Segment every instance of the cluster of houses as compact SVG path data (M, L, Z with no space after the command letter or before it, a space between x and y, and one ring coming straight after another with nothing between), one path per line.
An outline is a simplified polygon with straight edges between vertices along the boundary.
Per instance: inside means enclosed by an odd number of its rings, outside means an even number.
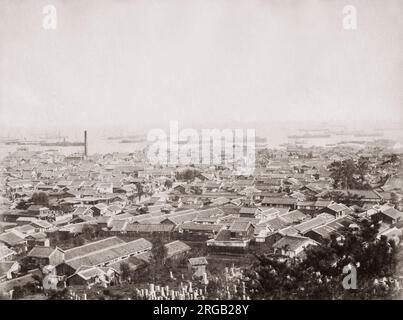
M403 213L395 202L402 193L402 175L396 168L376 165L384 162L379 150L367 157L372 164L373 181L386 176L384 184L370 190L336 190L340 193L360 199L360 205L347 205L329 197L333 189L328 166L330 162L340 159L344 155L359 157L364 155L344 150L315 149L310 151L309 158L305 154L298 156L299 150L286 151L286 155L273 150L266 165L255 169L254 175L242 175L229 168L214 166L167 167L161 168L151 167L141 155L136 153L118 153L80 157L64 156L55 151L38 152L21 149L5 157L2 163L2 194L0 230L0 291L8 293L20 282L25 284L36 269L43 275L51 275L57 285L61 281L63 286L90 285L101 283L105 285L119 283L122 262L137 268L150 262L153 238L158 237L165 243L167 258L187 257L188 268L194 277L206 278L209 258L231 257L235 262L237 257L254 250L262 250L290 258L303 256L305 248L322 243L332 236L338 237L344 228L358 228L358 221L377 215L381 222L379 233L399 243L402 236ZM96 234L91 240L65 247L68 241L88 232ZM188 170L195 171L194 178L185 181L179 173ZM200 247L205 251L203 256L191 256L191 252Z

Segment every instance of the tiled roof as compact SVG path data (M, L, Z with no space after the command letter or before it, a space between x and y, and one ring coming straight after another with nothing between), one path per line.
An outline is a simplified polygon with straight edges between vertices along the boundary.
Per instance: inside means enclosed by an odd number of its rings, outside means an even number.
M183 224L178 227L183 230L196 231L207 231L218 232L224 226L220 224L200 224L192 222L188 222Z
M5 261L1 262L0 260L0 275L7 273L14 265L14 264L18 263L15 261Z
M103 265L121 258L129 256L145 250L151 250L152 244L148 241L142 238L139 239L114 245L100 247L99 242L97 243L98 250L90 252L86 252L88 253L69 260L66 259L66 264L70 266L75 269L77 269L82 266L90 266Z
M278 197L274 198L270 197L266 197L262 200L262 204L279 204L288 205L292 205L297 203L297 199L292 198Z
M10 246L14 246L24 242L24 238L16 234L16 232L12 231L11 231L1 234L0 235L0 242L2 242Z
M10 249L6 246L2 244L0 244L0 262L3 258L4 259L14 254L16 254L16 252Z
M403 218L403 212L401 212L397 210L394 208L390 208L383 211L381 212L385 215L393 219L396 219Z
M101 268L95 267L83 267L74 274L79 276L85 280L87 280L104 275L105 273Z
M246 221L238 220L238 219L234 221L230 224L229 231L234 232L246 232L250 226L251 224L251 222L250 221Z
M287 235L296 235L298 234L298 230L296 229L292 226L289 226L280 230L279 231L280 234Z
M345 210L349 210L349 208L343 204L339 204L336 203L329 205L328 208L336 212L340 212Z
M47 221L43 220L41 220L37 219L37 220L31 222L30 224L33 225L40 226L38 227L44 228L48 228L52 227L52 224Z
M294 228L298 230L300 233L304 233L314 228L324 224L333 220L334 220L334 216L324 213L326 214L321 214L310 220L306 221L294 226Z
M182 241L177 240L166 244L165 245L165 246L167 250L167 256L168 258L180 253L186 252L191 250L191 247L190 247Z
M289 236L287 235L282 238L276 242L273 246L273 248L283 249L286 248L291 251L294 251L312 241L310 238L297 236Z
M303 221L303 220L307 219L308 216L302 212L298 210L294 210L281 215L281 218L287 221L292 223L299 222Z
M89 243L82 246L76 247L71 249L65 250L65 259L68 260L89 254L96 251L101 250L104 248L114 246L120 244L125 243L124 241L116 237L111 237L105 239Z
M56 249L52 247L48 247L36 246L28 253L28 255L26 256L31 257L48 258Z
M241 214L251 214L255 215L256 214L260 211L259 208L255 207L242 207L239 212Z
M204 257L197 257L195 258L189 258L189 263L193 266L203 265L207 265L208 263L206 258Z
M272 219L271 219L264 223L263 224L267 226L271 231L276 231L284 228L290 224L290 222L286 220L281 217L276 217Z
M172 232L175 227L173 225L167 224L127 224L124 229L124 231L129 232Z

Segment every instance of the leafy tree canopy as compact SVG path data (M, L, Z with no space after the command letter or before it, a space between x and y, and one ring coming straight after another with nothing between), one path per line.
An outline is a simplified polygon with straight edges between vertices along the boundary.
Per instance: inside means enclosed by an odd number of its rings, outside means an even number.
M394 276L396 265L396 247L394 241L388 241L386 237L377 238L379 224L375 221L364 221L359 223L358 231L346 228L341 231L341 241L334 236L324 244L306 248L306 256L302 259L284 259L284 257L273 255L258 255L258 263L248 270L248 294L256 299L365 299L390 298L396 291L396 280ZM357 289L344 289L343 284L346 274L343 270L347 265L355 266L357 274Z

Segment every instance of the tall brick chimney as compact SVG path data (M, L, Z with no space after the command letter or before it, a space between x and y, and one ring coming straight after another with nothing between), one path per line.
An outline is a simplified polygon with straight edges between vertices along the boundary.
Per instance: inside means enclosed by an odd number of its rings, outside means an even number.
M87 132L85 129L84 134L84 156L87 157Z

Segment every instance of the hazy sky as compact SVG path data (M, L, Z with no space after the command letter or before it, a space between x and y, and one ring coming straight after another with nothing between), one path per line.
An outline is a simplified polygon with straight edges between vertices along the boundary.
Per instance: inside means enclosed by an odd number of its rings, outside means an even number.
M386 121L402 119L403 101L403 0L368 1L260 0L183 0L179 1L163 0L74 0L62 1L46 0L0 0L0 127L15 126L28 126L142 125L172 120L205 122L210 119L216 121L330 120L357 119ZM343 5L356 5L358 26L357 30L346 30L342 28ZM57 10L57 30L45 30L42 26L43 6L53 4Z

